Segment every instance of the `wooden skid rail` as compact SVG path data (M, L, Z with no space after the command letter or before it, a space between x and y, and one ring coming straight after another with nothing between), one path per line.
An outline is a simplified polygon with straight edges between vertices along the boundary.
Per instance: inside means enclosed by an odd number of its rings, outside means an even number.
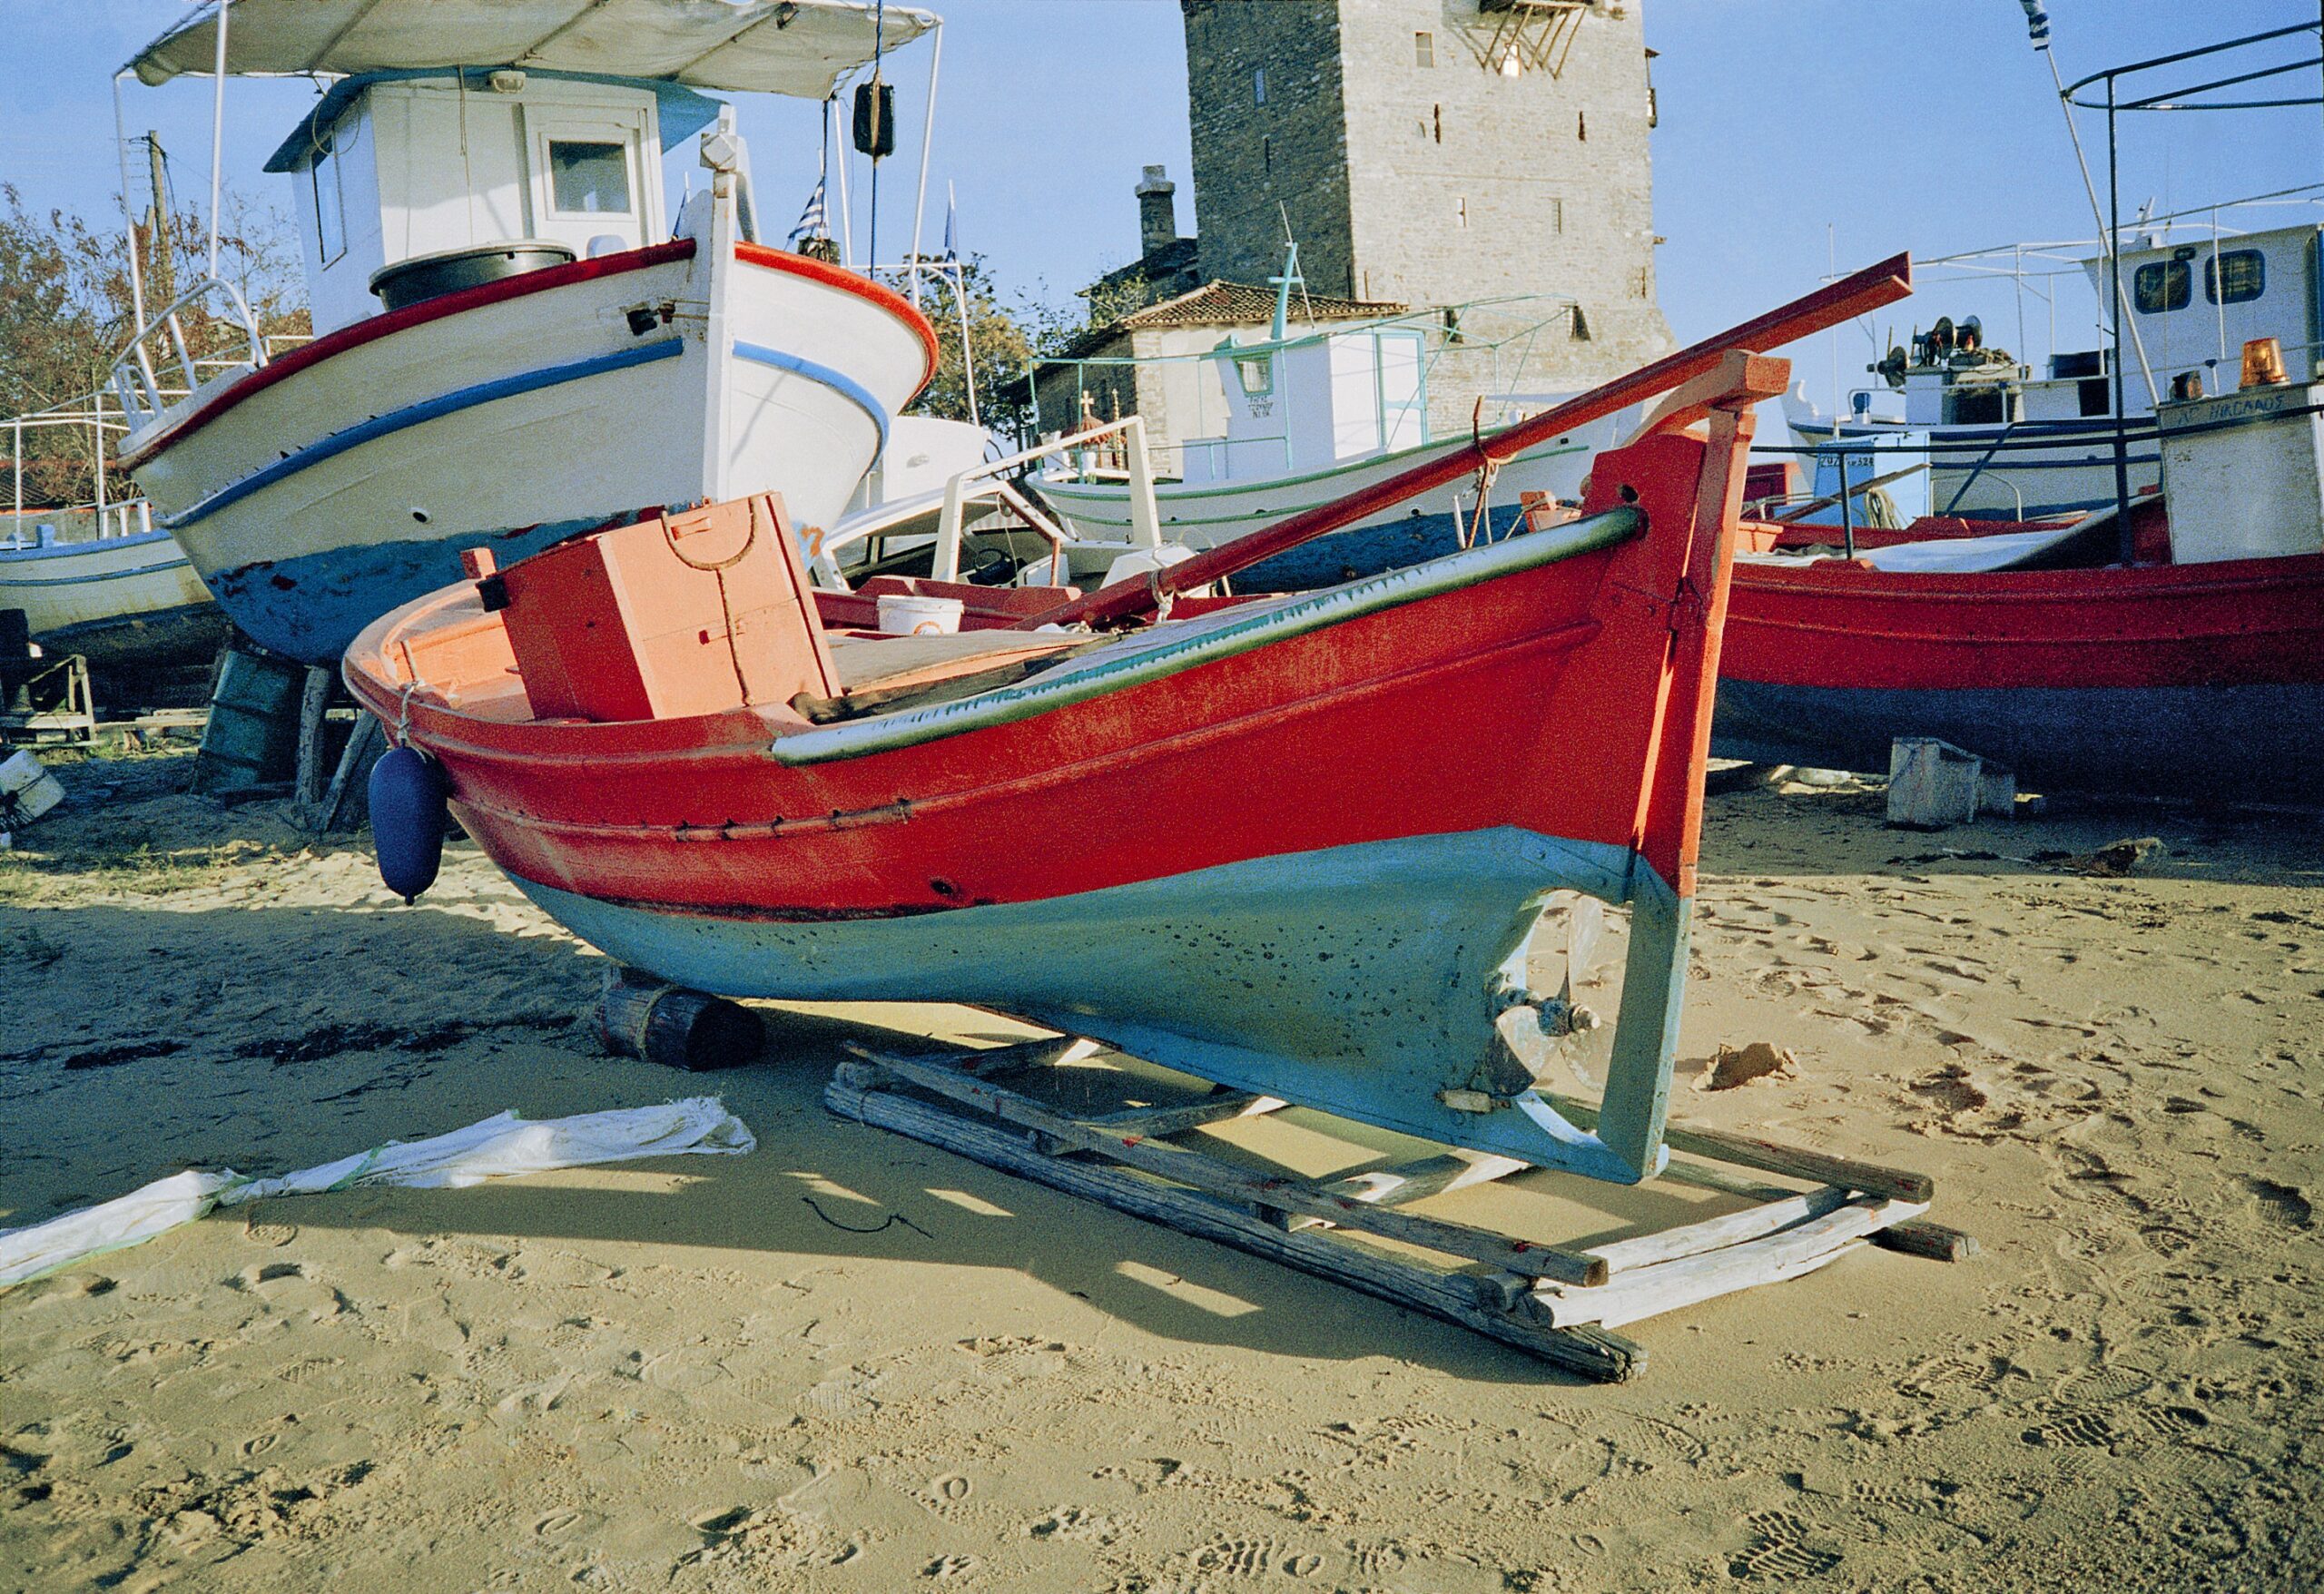
M1614 1330L1634 1320L1817 1270L1869 1241L1910 1254L1956 1261L1974 1252L1966 1235L1919 1220L1933 1187L1925 1177L1719 1135L1689 1136L1695 1160L1674 1160L1665 1178L1749 1199L1748 1207L1668 1230L1576 1248L1538 1243L1402 1209L1428 1197L1533 1170L1512 1158L1458 1150L1322 1182L1253 1170L1165 1139L1196 1127L1277 1111L1283 1101L1225 1089L1181 1106L1076 1117L996 1082L1006 1076L1078 1062L1100 1049L1089 1041L1064 1038L978 1052L900 1058L852 1048L860 1060L842 1065L824 1096L828 1109L1198 1236L1233 1245L1460 1324L1589 1378L1619 1382L1644 1371L1646 1350ZM1819 1182L1803 1191L1758 1182L1719 1163ZM1364 1242L1368 1235L1458 1259L1449 1266Z

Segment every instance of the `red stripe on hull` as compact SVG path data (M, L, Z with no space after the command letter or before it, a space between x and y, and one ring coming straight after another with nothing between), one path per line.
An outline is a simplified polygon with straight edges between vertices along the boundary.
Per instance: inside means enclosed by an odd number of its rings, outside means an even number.
M2195 686L2324 682L2324 554L2186 566L1974 574L1893 574L1833 561L1787 570L1745 563L1735 569L1722 654L1722 674L1738 681L1839 688L2063 688Z
M735 259L744 263L803 277L870 300L903 321L917 334L923 346L926 362L921 387L932 379L938 369L939 347L936 334L927 318L907 300L888 288L853 271L812 258L748 242L735 244Z

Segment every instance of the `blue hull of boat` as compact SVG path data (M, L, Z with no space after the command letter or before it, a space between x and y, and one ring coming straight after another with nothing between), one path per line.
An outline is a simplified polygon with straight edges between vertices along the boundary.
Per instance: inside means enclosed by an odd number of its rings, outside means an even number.
M1713 754L1758 762L1886 772L1894 737L1935 736L2012 768L2021 788L2291 803L2324 803L2324 685L2301 684L2181 687L1907 689L1804 687L1720 679L1711 739Z
M394 608L465 578L459 554L468 547L489 547L503 566L572 536L606 525L620 517L609 512L507 530L479 531L448 538L427 538L346 546L281 561L261 561L204 578L221 605L247 635L268 648L312 665L335 665L362 628Z
M990 905L898 918L775 921L606 901L517 880L543 910L620 961L690 988L732 996L790 999L960 1002L1008 1012L1194 1075L1415 1136L1630 1184L1659 1170L1660 1093L1630 1093L1649 1123L1629 1124L1610 1084L1602 1138L1571 1127L1529 1089L1492 1113L1456 1112L1438 1100L1443 1089L1479 1089L1494 1068L1496 988L1522 981L1525 942L1549 891L1570 889L1634 907L1631 946L1610 1077L1668 1082L1684 968L1688 904L1628 849L1503 829L1369 843L1232 864L1039 902Z

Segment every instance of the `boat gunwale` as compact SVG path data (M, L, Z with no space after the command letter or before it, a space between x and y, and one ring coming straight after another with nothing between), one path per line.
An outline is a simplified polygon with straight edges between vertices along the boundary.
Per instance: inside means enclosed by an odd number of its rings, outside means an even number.
M1615 546L1646 533L1645 516L1625 505L1580 521L1309 594L1260 601L1254 614L1206 627L1201 633L1112 661L1102 673L1070 664L1047 675L941 704L782 733L764 704L666 720L560 723L491 720L432 696L444 687L419 679L392 686L380 667L434 615L442 627L461 623L442 612L475 599L473 584L458 583L380 618L360 634L345 654L341 674L364 705L391 727L426 717L425 740L457 743L481 757L521 756L531 762L608 756L602 744L606 736L638 736L642 726L662 727L655 745L635 749L635 756L652 759L731 754L740 739L677 741L723 724L748 736L752 753L787 767L804 767L891 752L1019 722L1356 620ZM540 737L574 732L571 750L541 746ZM482 738L447 736L462 725L494 728Z
M1837 558L1806 559L1795 566L1737 559L1732 579L1735 585L1789 597L1919 602L1971 598L2014 604L2071 600L2136 603L2324 585L2324 551L2171 565L2108 566L2069 569L1964 572L1880 570ZM2138 583L2136 590L2122 590L2127 580Z
M0 564L109 552L134 546L147 546L158 542L172 540L172 533L165 528L157 528L152 531L78 542L12 547L0 543ZM166 568L166 565L146 566L146 568ZM182 550L178 556L182 561L185 557Z

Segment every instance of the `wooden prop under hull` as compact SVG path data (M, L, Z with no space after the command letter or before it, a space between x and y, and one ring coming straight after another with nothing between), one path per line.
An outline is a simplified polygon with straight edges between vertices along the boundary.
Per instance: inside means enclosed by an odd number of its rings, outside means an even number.
M1689 1157L1670 1164L1664 1177L1745 1203L1688 1224L1593 1245L1552 1245L1412 1210L1428 1198L1528 1173L1520 1159L1443 1153L1318 1182L1227 1161L1170 1137L1284 1108L1281 1098L1226 1089L1165 1105L1092 1111L1088 1104L1110 1074L1121 1095L1154 1096L1153 1081L1083 1062L1098 1050L1090 1040L1063 1037L980 1051L902 1057L867 1053L839 1068L823 1098L833 1115L895 1132L1196 1236L1232 1245L1459 1324L1595 1381L1623 1382L1645 1371L1647 1349L1616 1330L1640 1319L1817 1270L1869 1242L1908 1254L1959 1261L1975 1249L1965 1235L1921 1220L1934 1186L1915 1175L1714 1134L1673 1134ZM1041 1098L1025 1076L1072 1070L1074 1108L1069 1112ZM1738 1167L1777 1175L1804 1189L1743 1176Z

